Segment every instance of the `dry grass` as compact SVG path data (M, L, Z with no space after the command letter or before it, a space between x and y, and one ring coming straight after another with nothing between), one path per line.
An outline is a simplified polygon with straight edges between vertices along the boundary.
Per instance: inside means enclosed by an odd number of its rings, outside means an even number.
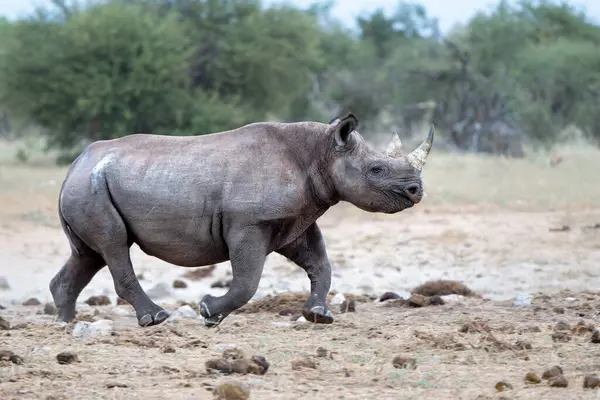
M42 306L24 307L6 303L1 313L15 329L0 332L0 350L9 349L23 357L23 365L0 364L0 398L39 399L155 398L212 399L211 389L226 379L237 379L251 388L251 399L295 399L299 398L348 399L451 399L523 398L565 399L594 398L596 391L582 389L584 374L600 372L600 344L590 343L589 324L595 324L600 311L599 295L582 291L598 283L600 259L600 187L596 172L600 170L600 151L579 147L563 147L550 154L537 153L521 161L470 155L433 154L425 172L428 197L417 207L395 216L368 214L345 204L337 206L322 217L321 225L335 271L333 283L357 281L367 294L379 295L388 290L414 292L428 296L452 293L469 294L464 288L442 282L453 279L463 281L483 298L472 296L440 306L412 308L372 303L356 292L356 312L336 313L336 322L328 326L291 322L289 315L277 315L283 309L299 310L309 295L297 289L248 304L242 311L228 317L220 328L207 330L200 320L186 320L145 329L137 327L130 305L117 308L131 312L126 317L112 306L94 307L100 315L83 312L81 319L107 317L115 320L115 336L95 339L72 338L68 328L52 326L51 317L40 313ZM51 158L35 150L27 163L17 162L15 146L0 142L0 277L22 271L23 282L13 280L15 300L39 290L39 297L47 296L47 281L64 261L69 249L56 218L57 195L67 167L52 166ZM224 344L235 344L248 355L263 355L270 364L267 374L226 377L207 373L204 362L221 355ZM262 282L308 282L305 273L276 258L269 258ZM560 365L569 384L567 388L550 387L545 379L541 384L526 384L523 377L532 370L539 376L552 365ZM179 278L187 272L157 263L152 257L134 255L134 265L156 280L167 270ZM540 291L547 293L536 297L532 307L515 308L508 302L487 300L491 296ZM177 294L223 276L221 266L188 277L189 288L180 290ZM54 357L63 350L77 353L80 362L61 366ZM93 280L115 297L110 276L105 269ZM391 362L396 357L416 360L416 368L395 368ZM316 368L292 369L292 361L307 358L315 361ZM569 332L554 332L555 325L562 319L570 325ZM494 387L502 380L513 388L499 394ZM557 155L563 161L551 167L549 160ZM566 286L578 289L572 293L555 291ZM165 306L172 311L177 298ZM418 288L421 283L443 279ZM338 290L351 297L349 290Z

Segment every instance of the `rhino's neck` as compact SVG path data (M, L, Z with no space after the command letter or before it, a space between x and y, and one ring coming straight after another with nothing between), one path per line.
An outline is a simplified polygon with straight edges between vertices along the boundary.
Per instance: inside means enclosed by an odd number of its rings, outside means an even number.
M336 189L330 172L331 170L330 166L332 143L333 138L327 132L328 125L311 122L303 122L301 123L289 124L283 133L287 146L291 151L292 155L303 171L307 172L307 180L312 202L324 211L330 207L338 203L340 199Z

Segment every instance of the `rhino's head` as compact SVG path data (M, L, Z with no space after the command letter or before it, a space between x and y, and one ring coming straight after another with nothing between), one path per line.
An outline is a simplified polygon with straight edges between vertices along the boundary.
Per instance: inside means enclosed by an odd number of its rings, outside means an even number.
M352 113L343 118L337 118L330 122L329 127L332 145L330 171L333 183L342 200L349 202L366 211L374 212L395 213L410 207L421 201L424 192L423 188L422 171L432 146L434 131L433 124L427 138L419 147L407 155L402 154L400 138L394 132L392 140L385 152L381 153L369 147L357 131L358 120Z

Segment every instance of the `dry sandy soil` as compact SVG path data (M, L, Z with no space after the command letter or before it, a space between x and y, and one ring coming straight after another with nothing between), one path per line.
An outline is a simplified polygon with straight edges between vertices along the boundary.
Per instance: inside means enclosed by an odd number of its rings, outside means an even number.
M600 288L600 152L577 148L561 148L562 163L551 167L545 154L517 160L433 153L425 174L428 196L416 207L394 216L369 214L344 203L332 208L320 221L334 269L332 289L346 294L378 296L389 290L407 298L414 287L429 280L448 279L462 281L482 297L454 298L439 306L416 307L371 301L357 303L356 312L340 313L335 305L336 323L324 327L292 320L277 313L283 305L272 310L231 315L218 329L207 330L200 319L181 319L150 328L138 328L130 305L117 305L109 270L103 269L81 295L80 319L113 319L113 335L93 338L72 337L73 324L64 327L42 312L44 302L52 301L47 284L67 258L69 249L56 217L57 195L66 169L52 166L47 158L36 156L24 165L15 161L15 145L0 142L0 274L10 286L0 290L1 315L13 328L0 332L0 350L10 350L23 358L22 365L0 360L0 397L8 399L79 398L212 399L212 389L223 380L234 379L250 387L250 399L296 399L301 397L331 399L468 398L599 398L598 389L583 390L583 375L600 372L600 344L591 343L592 330L574 327L581 319L586 327L598 323L600 297L593 293ZM221 294L227 289L210 287L214 282L228 279L229 263L222 263L200 280L183 276L189 270L164 263L132 248L132 259L142 284L154 300L173 312L181 301L197 302L204 293ZM310 285L303 271L278 255L269 256L255 301L269 294L307 291ZM270 364L267 373L226 376L206 372L205 361L220 356L225 345L235 345L249 355L263 355ZM539 384L525 384L526 372L541 373L555 364L563 367L568 388L551 387L545 379ZM396 354L415 359L417 368L395 368L391 363ZM56 361L56 353L74 351L80 362L64 366ZM83 302L92 295L108 295L112 305L91 307ZM316 368L292 369L292 361L302 357L317 360ZM513 307L516 295L534 295L532 306ZM559 321L567 322L574 332L552 336ZM500 393L494 388L498 381L506 381L513 387ZM23 307L24 300L36 298L43 304ZM186 282L187 288L172 288L175 278ZM316 357L319 346L327 350L324 357ZM462 327L475 321L475 330ZM169 346L176 352L163 352Z

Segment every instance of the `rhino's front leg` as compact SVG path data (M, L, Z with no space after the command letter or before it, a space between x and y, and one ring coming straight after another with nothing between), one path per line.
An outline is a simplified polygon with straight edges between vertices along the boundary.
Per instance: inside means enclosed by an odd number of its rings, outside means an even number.
M304 305L302 312L304 317L309 321L316 323L332 324L334 320L332 313L327 307L326 300L327 295L330 289L331 281L331 266L329 262L323 237L319 228L314 222L304 233L293 242L277 251L280 254L294 262L306 271L311 283L311 295Z
M262 273L267 253L269 235L265 228L248 227L238 230L232 228L234 232L229 239L228 243L233 277L229 290L225 295L218 297L206 295L200 300L200 312L203 317L207 327L213 327L219 324L233 311L243 306L253 297L257 290Z

